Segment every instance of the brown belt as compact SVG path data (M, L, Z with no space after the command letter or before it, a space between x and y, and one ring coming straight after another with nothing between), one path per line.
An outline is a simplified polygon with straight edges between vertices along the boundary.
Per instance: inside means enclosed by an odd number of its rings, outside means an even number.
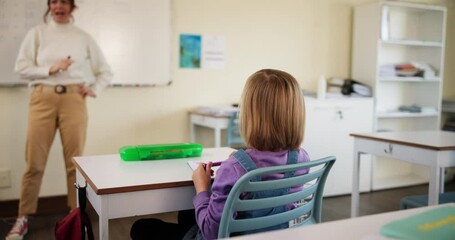
M34 91L47 92L54 92L58 94L73 93L79 93L80 87L82 85L77 84L63 85L49 85L39 84L34 86Z

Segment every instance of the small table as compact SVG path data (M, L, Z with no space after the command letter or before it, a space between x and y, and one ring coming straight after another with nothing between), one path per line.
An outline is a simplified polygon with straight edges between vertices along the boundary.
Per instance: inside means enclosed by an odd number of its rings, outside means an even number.
M108 224L110 219L183 210L193 208L192 199L195 194L192 178L192 171L187 162L192 161L218 161L226 159L235 150L225 147L204 149L201 157L163 160L137 161L121 161L119 154L109 155L75 157L74 161L76 165L76 182L81 186L87 185L87 198L99 216L99 232L101 240L109 240L109 231Z
M396 159L416 164L428 166L429 170L429 189L428 193L429 197L428 205L438 205L439 195L442 191L444 182L444 167L455 167L455 133L444 131L397 131L395 132L384 132L357 134L350 134L354 139L354 156L353 179L351 206L351 217L358 217L359 207L359 174L361 154L369 154Z
M229 114L215 114L197 111L198 110L194 110L189 112L190 116L190 134L191 142L195 142L195 125L203 126L214 129L214 138L215 148L221 147L221 132L223 129L227 129L229 119L231 115Z

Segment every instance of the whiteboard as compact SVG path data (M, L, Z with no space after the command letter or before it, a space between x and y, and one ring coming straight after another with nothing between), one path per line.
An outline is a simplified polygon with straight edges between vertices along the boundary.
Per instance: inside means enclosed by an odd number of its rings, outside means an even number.
M114 73L113 85L128 86L143 86L166 85L171 84L171 39L172 35L171 20L171 0L76 0L78 8L73 14L75 20L74 24L91 34L102 50ZM24 83L14 71L14 65L21 42L29 29L43 22L42 17L47 8L46 1L28 0L0 0L0 84L5 85L11 84Z

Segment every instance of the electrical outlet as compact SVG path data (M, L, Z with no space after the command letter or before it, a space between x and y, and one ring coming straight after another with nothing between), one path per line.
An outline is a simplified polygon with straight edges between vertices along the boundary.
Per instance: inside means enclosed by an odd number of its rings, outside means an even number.
M8 169L0 169L0 188L4 188L11 187L11 177L10 170Z

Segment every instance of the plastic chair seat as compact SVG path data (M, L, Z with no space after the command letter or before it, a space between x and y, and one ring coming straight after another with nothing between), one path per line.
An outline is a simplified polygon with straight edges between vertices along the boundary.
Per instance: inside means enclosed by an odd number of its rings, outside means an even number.
M421 207L429 205L428 204L428 195L414 195L410 196L407 196L401 199L400 204L400 209L404 209ZM455 192L447 192L439 195L439 204L449 203L451 202L455 202Z

